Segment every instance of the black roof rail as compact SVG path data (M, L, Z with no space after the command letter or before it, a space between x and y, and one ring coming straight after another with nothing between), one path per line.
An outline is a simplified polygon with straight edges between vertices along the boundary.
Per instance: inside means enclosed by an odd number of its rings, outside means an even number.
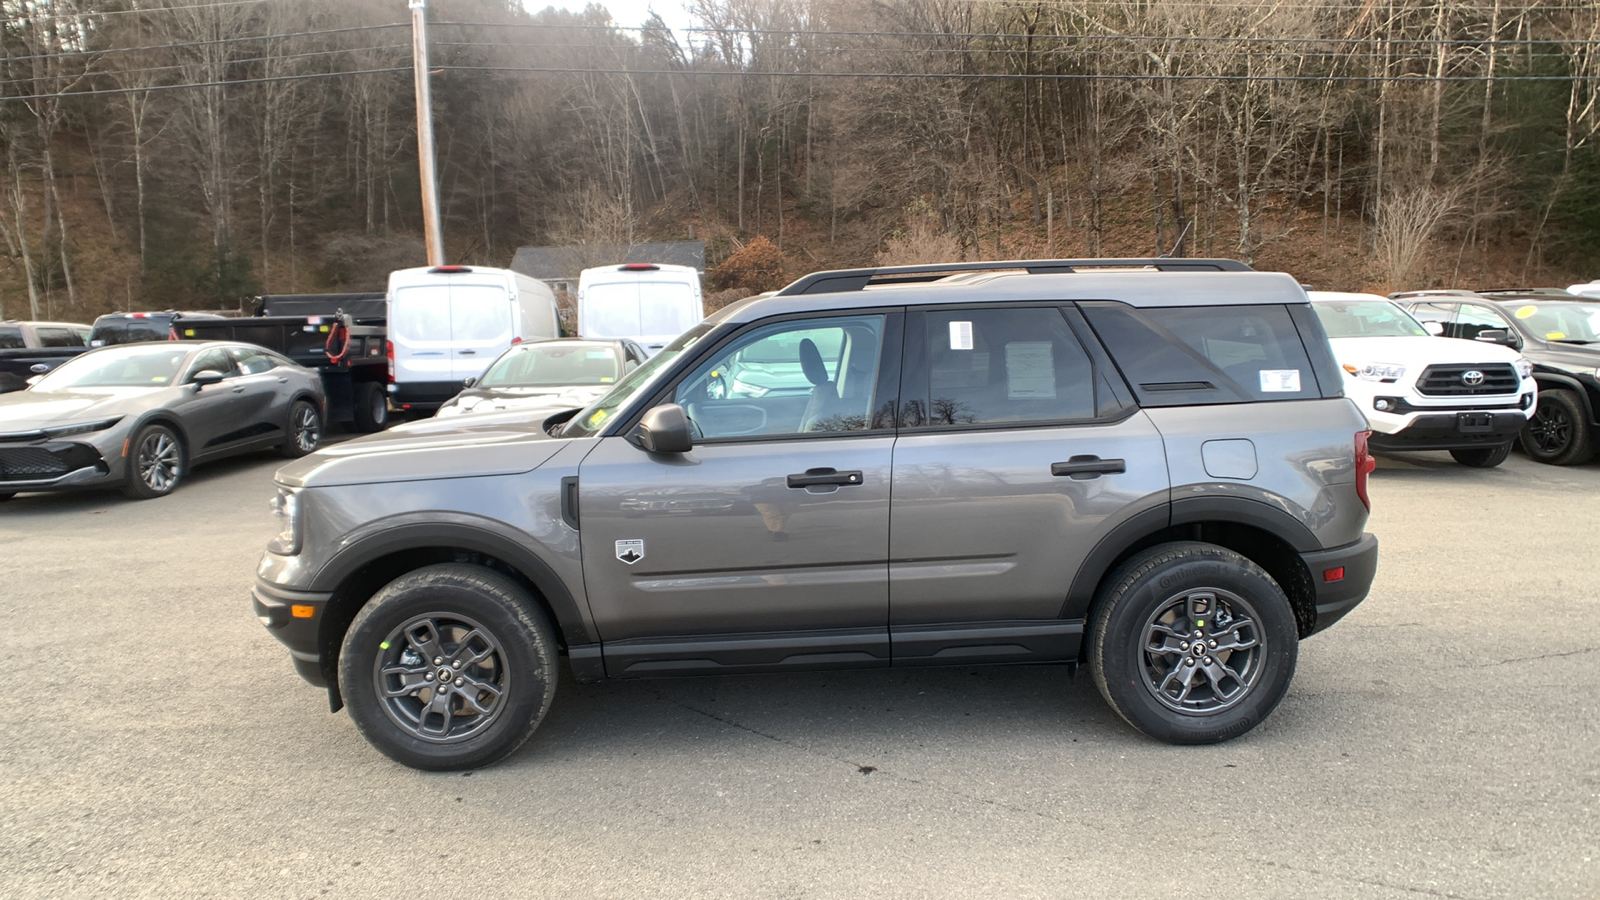
M931 282L956 274L990 271L1025 271L1030 274L1060 274L1109 269L1152 269L1169 272L1222 271L1248 272L1254 270L1243 262L1229 259L1160 258L1120 258L961 262L825 271L806 275L778 291L781 296L822 293L859 291L869 286Z

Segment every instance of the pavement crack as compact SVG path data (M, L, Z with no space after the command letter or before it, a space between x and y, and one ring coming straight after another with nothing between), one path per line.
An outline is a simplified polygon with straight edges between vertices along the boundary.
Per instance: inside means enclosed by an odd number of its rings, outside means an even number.
M1530 662L1562 658L1592 653L1600 649L1595 647L1587 647L1569 651L1532 656L1514 658L1487 663L1458 665L1451 668L1486 668L1526 662Z

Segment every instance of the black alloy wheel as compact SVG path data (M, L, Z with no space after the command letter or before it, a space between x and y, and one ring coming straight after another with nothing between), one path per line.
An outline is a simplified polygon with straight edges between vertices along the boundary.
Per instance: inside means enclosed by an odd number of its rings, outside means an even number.
M1592 458L1592 429L1588 424L1583 404L1575 392L1564 390L1540 391L1535 412L1521 433L1521 445L1531 458L1541 462L1559 465L1581 464Z
M288 435L286 441L278 448L281 455L291 458L303 457L315 451L320 445L322 437L322 422L320 413L315 405L305 400L296 400L290 409Z
M1217 743L1253 729L1279 704L1291 682L1298 653L1298 633L1293 612L1283 591L1267 572L1240 554L1212 544L1185 542L1156 546L1133 556L1105 581L1091 620L1088 662L1098 688L1112 708L1130 724L1151 737L1174 744Z
M131 442L131 448L127 461L128 470L124 493L131 499L151 499L169 494L177 487L185 473L185 452L182 442L169 427L158 424L150 424L141 429Z
M403 575L378 592L359 612L345 636L339 663L339 684L351 716L366 740L390 758L418 769L449 770L483 767L510 755L530 737L548 710L556 687L559 648L545 612L520 584L494 570L466 564L441 564Z

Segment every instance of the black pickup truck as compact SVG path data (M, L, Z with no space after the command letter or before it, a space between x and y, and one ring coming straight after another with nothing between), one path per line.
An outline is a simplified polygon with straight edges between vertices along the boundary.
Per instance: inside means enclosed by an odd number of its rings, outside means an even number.
M26 388L28 379L49 371L66 360L87 350L90 326L73 323L24 321L0 321L0 393Z
M386 295L382 293L344 293L340 294L266 295L257 298L252 317L213 319L186 319L172 323L173 336L181 340L238 340L271 349L321 373L328 401L328 421L352 426L358 432L382 431L388 420L388 362L386 342Z

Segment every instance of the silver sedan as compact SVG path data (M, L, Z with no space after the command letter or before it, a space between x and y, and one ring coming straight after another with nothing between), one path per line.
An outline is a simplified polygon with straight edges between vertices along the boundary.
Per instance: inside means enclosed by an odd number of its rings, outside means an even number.
M115 346L89 351L39 378L26 390L0 395L0 501L20 492L99 486L119 486L129 498L148 499L171 493L195 464L237 453L274 448L287 457L299 457L314 451L321 441L326 402L319 374L265 348L232 342L164 342Z

